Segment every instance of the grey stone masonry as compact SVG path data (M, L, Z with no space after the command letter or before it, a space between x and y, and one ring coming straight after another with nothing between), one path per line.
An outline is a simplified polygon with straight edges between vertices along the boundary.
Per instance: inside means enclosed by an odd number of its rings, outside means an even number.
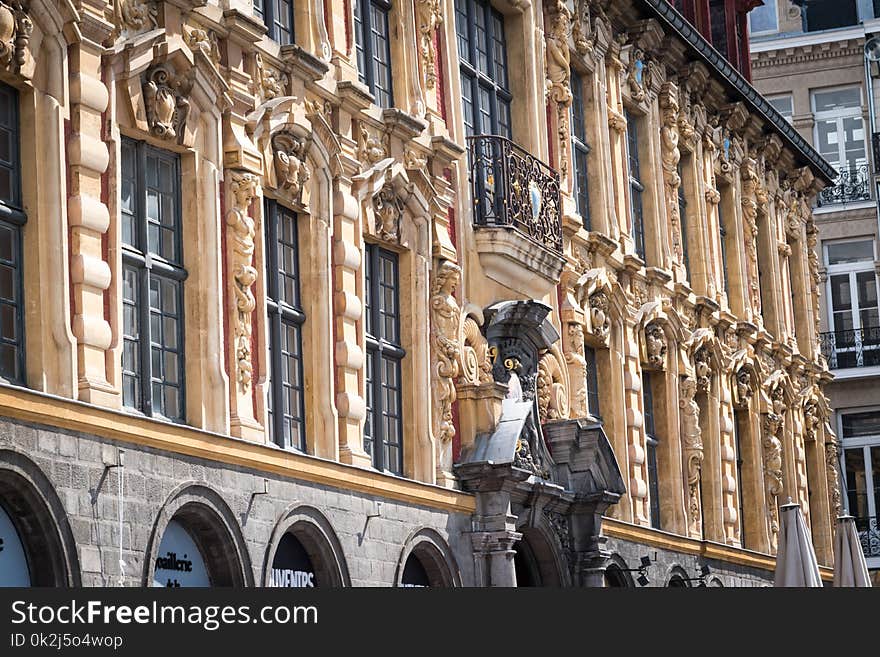
M124 585L144 586L150 569L145 567L150 544L158 545L157 524L164 508L173 508L172 499L196 499L218 508L235 545L216 546L241 555L241 584L263 586L269 546L280 522L304 508L309 518L318 518L322 533L333 537L343 572L342 584L357 586L394 586L402 571L404 559L420 535L428 535L442 557L454 583L468 585L474 580L469 514L434 509L231 466L221 463L115 442L85 434L72 433L0 419L0 472L16 470L45 500L56 496L62 510L54 520L60 532L73 538L77 573L69 581L87 586L115 586L120 584L120 537L125 568ZM119 521L119 476L122 472L124 488L122 533ZM118 463L118 449L124 450L123 468L105 466Z

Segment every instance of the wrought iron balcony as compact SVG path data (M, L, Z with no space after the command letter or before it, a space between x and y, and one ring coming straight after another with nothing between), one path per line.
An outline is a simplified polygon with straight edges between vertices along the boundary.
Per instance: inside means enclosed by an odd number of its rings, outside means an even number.
M562 254L561 200L560 177L556 171L508 139L493 135L481 135L468 138L470 171L474 203L474 221L477 226L486 226L512 228L536 243L549 249L556 254Z
M834 186L827 187L820 192L818 198L819 207L837 204L871 200L871 176L868 165L864 165L841 170Z
M863 552L866 558L880 557L880 528L877 517L856 517L855 522L859 538Z
M835 369L880 366L880 326L862 329L820 333L821 350L831 369Z

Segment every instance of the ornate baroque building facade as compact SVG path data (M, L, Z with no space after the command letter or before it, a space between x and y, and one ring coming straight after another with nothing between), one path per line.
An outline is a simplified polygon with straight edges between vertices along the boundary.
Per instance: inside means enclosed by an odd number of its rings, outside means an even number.
M840 501L824 386L829 376L818 349L818 267L811 205L833 171L669 3L658 0L469 0L351 0L247 2L17 0L0 6L0 132L0 370L0 528L2 581L38 585L632 585L632 568L654 585L762 585L771 581L779 530L778 505L789 498L802 504L821 564L831 564L832 520Z
M831 424L839 437L844 511L855 517L865 557L876 582L880 582L880 363L880 315L878 309L880 211L878 207L877 178L880 165L880 135L876 122L880 68L876 51L880 32L880 5L855 2L815 2L804 8L785 0L773 0L752 15L752 60L755 85L841 175L819 194L814 212L821 294L820 335L822 350L835 379L825 388L832 409Z

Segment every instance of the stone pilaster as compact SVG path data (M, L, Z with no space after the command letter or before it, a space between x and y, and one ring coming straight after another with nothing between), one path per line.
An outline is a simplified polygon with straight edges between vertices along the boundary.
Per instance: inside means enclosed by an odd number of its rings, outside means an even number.
M73 333L77 342L77 395L80 400L104 406L121 407L121 393L113 384L113 332L105 314L105 297L114 277L106 258L104 245L110 226L110 217L101 181L110 163L110 155L103 133L103 115L109 104L109 91L102 81L102 43L110 34L113 26L106 22L96 6L83 6L84 20L80 40L69 49L70 65L71 129L67 144L69 185L67 206L69 215Z

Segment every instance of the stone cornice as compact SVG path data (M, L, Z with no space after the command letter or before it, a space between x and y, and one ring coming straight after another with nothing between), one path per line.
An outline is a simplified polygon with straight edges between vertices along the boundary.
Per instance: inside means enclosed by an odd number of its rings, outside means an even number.
M6 385L0 385L0 416L72 432L81 432L107 439L199 458L215 462L288 477L294 480L307 481L365 493L431 508L460 513L472 513L475 509L475 498L468 493L383 474L379 472L288 451L273 446L245 441L191 427L120 412L64 398Z

